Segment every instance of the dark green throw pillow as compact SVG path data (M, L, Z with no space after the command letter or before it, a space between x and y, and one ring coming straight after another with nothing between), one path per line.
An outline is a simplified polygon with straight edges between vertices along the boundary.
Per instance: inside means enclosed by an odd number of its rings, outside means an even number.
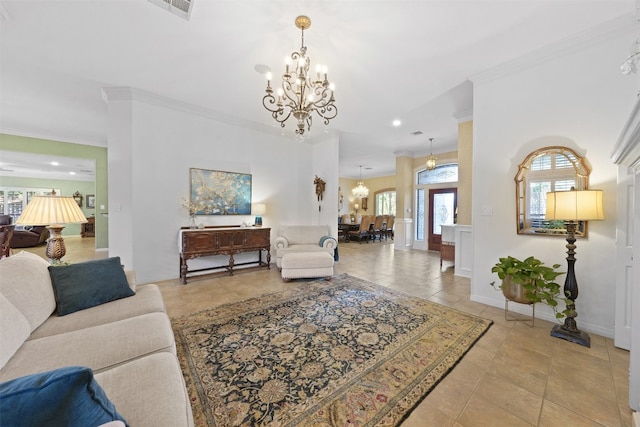
M135 295L135 293L129 286L118 256L110 258L60 266L48 266L57 305L57 314L61 316L108 302Z

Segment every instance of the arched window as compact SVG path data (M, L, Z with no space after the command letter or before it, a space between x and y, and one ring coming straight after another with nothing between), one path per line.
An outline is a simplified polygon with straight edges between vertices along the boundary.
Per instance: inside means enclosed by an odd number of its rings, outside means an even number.
M558 146L550 146L531 152L520 165L515 179L516 183L516 200L517 232L521 234L544 235L566 235L566 229L563 221L550 221L545 219L546 205L546 193L552 191L568 191L573 187L577 190L584 190L588 188L588 179L590 172L590 168L584 158L579 156L572 150L566 147ZM576 233L577 237L586 235L586 221L580 221Z
M375 193L375 215L396 215L396 190L383 190Z
M449 183L458 181L458 163L451 163L449 164L444 164L436 166L436 168L432 170L423 170L418 173L418 184L428 184Z

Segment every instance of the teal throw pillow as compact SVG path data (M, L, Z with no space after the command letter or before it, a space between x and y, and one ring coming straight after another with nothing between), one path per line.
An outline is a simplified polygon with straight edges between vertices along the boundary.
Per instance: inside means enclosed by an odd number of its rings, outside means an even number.
M61 266L48 266L57 305L57 314L61 316L108 302L135 295L135 293L129 286L119 257L108 258Z
M71 366L18 378L0 384L0 419L3 426L12 427L27 426L68 427L78 427L97 426L112 421L119 420L126 423L104 391L94 379L92 369L85 367Z

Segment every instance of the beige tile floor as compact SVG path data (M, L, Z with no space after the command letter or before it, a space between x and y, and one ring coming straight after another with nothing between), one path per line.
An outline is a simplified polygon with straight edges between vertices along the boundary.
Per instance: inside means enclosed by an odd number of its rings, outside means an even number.
M588 348L549 336L552 323L538 320L533 328L522 323L504 321L504 310L469 301L469 280L454 276L451 264L446 263L441 271L438 253L419 251L395 251L390 240L386 243L346 243L340 245L340 262L336 263L335 274L346 273L493 320L494 324L457 366L425 399L403 423L403 427L453 426L458 427L499 426L631 426L631 412L628 406L628 376L629 352L613 347L611 339L591 334L592 346ZM188 285L182 285L178 279L159 282L170 316L177 316L222 304L281 290L296 284L283 282L275 266L270 270L253 268L237 271L233 277L218 273L190 279ZM67 255L64 259L70 262L107 257L107 252L93 252L93 239L67 238ZM29 250L44 256L44 247Z

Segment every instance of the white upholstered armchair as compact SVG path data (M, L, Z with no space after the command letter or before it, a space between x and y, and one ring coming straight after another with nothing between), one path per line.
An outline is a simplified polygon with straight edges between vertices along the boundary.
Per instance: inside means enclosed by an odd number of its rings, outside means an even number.
M280 226L278 236L275 240L274 244L276 255L276 263L278 268L282 269L282 258L286 253L303 252L314 252L323 251L328 253L333 257L338 244L336 239L330 235L330 229L328 225L312 225L310 226Z

